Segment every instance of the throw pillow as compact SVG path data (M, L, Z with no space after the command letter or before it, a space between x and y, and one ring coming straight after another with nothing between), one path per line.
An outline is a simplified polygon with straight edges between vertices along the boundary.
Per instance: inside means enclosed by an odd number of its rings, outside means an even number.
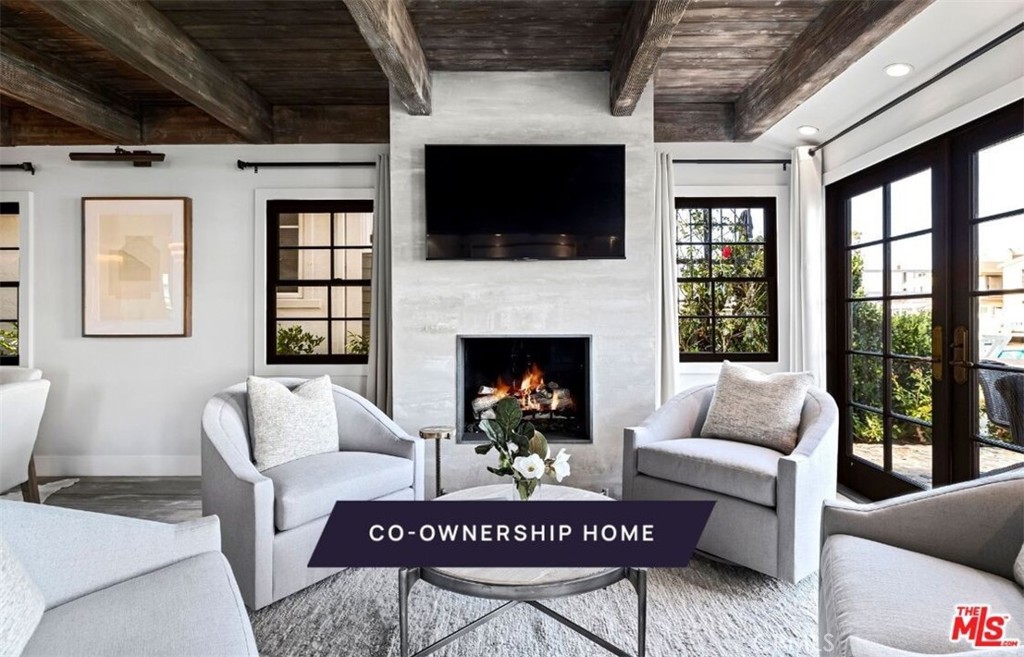
M42 593L30 578L23 566L5 540L0 536L0 657L16 657L21 654L39 623L45 608L45 603Z
M1018 554L1014 563L1014 567L1013 571L1015 580L1020 586L1024 587L1024 546L1023 544Z
M304 382L292 390L276 381L253 376L248 377L247 386L250 422L250 431L256 468L261 471L304 457L339 450L337 413L334 405L333 386L327 375Z
M814 378L808 373L779 373L767 375L750 368L724 361L722 367L701 436L734 440L767 447L786 454L791 453L798 442L798 431L805 397Z

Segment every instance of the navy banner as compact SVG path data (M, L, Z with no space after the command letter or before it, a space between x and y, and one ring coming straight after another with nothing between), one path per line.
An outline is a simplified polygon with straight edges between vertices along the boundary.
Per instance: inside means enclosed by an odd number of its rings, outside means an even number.
M604 504L583 501L507 502L452 501L443 503L407 502L337 502L308 565L314 567L686 567L715 503L708 501L627 501Z

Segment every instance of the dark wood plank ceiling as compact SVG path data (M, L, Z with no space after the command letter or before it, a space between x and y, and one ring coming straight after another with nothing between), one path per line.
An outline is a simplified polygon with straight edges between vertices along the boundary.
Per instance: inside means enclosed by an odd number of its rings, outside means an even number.
M408 0L409 10L432 71L556 71L560 70L607 71L632 0Z
M273 2L211 0L149 0L153 5L213 56L225 64L273 105L388 105L388 82L346 8L340 0L292 0Z
M655 137L657 141L712 141L754 138L795 102L809 95L932 0L404 0L414 34L430 71L610 71L625 40L645 39L629 45L632 53L646 53L644 65L631 69L630 89L640 89L649 75L655 88ZM166 19L167 30L189 40L256 95L252 97L273 111L273 142L387 142L390 80L422 75L413 59L391 61L392 53L369 49L367 29L394 29L387 13L382 23L357 25L345 4L365 10L376 5L366 0L147 0ZM27 48L61 69L64 77L97 89L137 115L142 143L231 143L245 141L226 118L194 98L195 107L145 72L138 59L115 54L88 36L81 23L64 23L39 0L0 0L0 52ZM17 91L0 86L3 144L71 144L112 142L82 127L14 99ZM813 82L804 91L773 87L772 65L783 60L801 62L802 75ZM857 31L839 47L810 38L807 32L836 30L853 16ZM629 36L623 30L634 3L664 3L664 9L632 13L655 17L661 24L638 25ZM625 103L611 89L612 103L620 102L628 115L637 94ZM417 101L420 111L429 112L429 95ZM824 64L814 68L818 49ZM795 47L812 49L794 54Z

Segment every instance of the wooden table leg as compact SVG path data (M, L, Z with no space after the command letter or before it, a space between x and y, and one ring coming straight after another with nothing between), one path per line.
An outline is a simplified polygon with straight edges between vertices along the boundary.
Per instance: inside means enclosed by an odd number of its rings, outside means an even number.
M41 503L35 466L34 461L34 456L32 456L28 465L28 479L25 483L21 484L21 488L23 499L26 502Z

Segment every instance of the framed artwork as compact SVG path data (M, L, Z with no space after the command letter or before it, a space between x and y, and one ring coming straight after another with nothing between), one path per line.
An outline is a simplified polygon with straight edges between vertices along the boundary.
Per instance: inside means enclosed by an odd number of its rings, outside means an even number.
M83 227L83 337L188 337L191 333L191 199L183 197L121 198L82 198Z

